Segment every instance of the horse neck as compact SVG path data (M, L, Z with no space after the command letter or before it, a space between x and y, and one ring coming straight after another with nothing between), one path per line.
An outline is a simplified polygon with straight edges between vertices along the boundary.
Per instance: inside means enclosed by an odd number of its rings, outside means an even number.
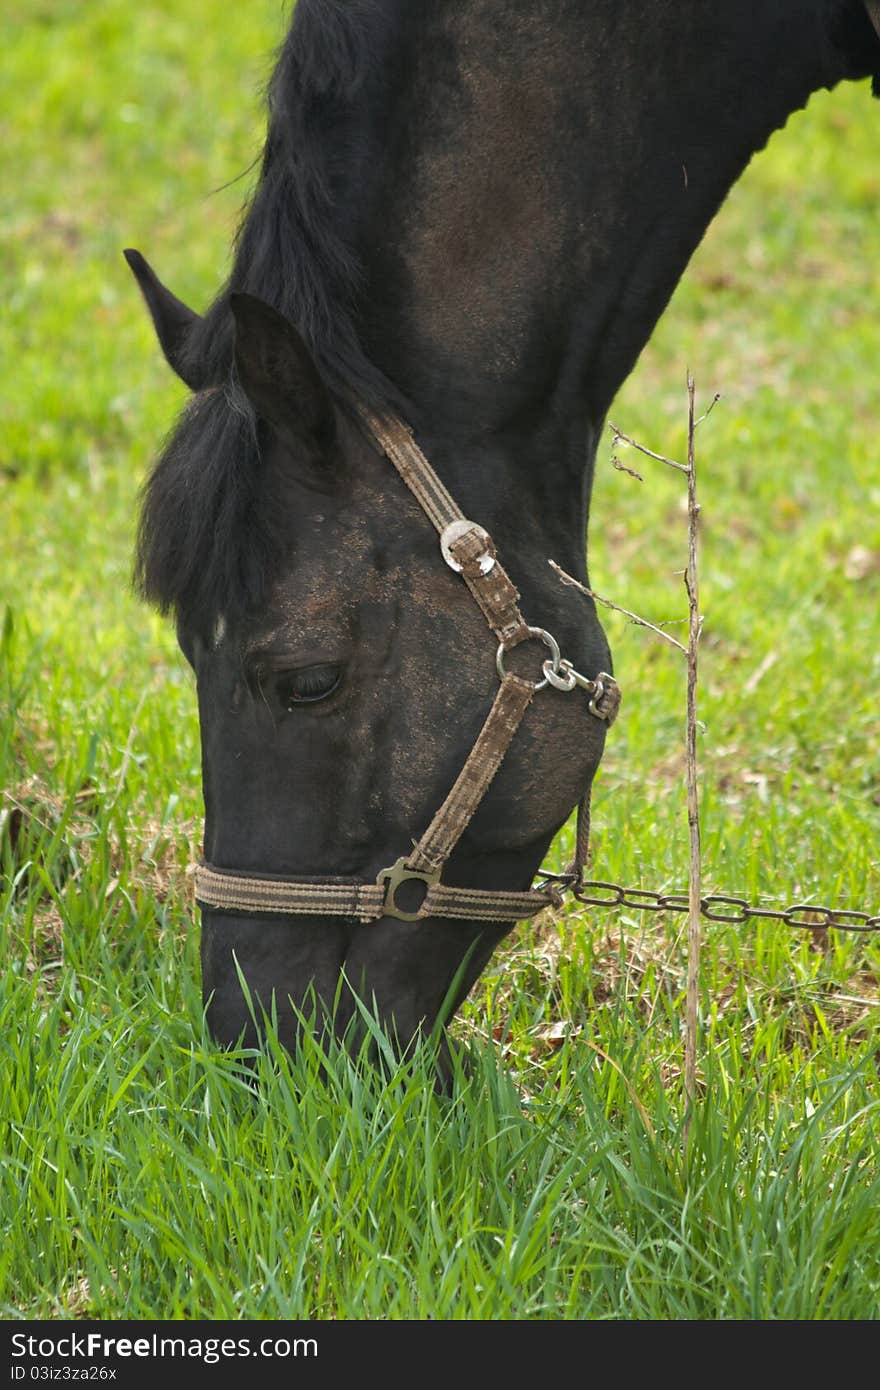
M688 6L605 0L584 7L550 0L451 2L414 8L386 39L387 51L363 97L373 132L370 179L362 189L359 237L365 273L362 339L369 355L412 403L428 444L452 485L470 486L481 475L491 501L504 470L520 489L538 488L549 507L576 532L584 525L593 452L610 402L633 366L714 213L751 157L815 89L844 77L820 23L821 4L782 3L743 7L722 3Z

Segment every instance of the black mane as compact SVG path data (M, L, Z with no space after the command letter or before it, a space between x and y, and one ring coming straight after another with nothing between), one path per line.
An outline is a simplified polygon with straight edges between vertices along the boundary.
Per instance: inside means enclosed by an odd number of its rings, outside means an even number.
M268 89L268 122L259 180L238 233L232 270L227 284L193 336L188 349L197 363L213 365L212 380L227 376L232 355L228 292L245 291L269 302L295 324L309 346L328 385L345 399L353 393L377 403L388 396L389 384L367 360L360 345L356 309L362 280L355 247L356 219L363 199L362 175L368 138L358 100L381 49L380 13L374 0L298 0L289 32L281 49Z
M373 0L299 0L269 85L267 133L258 182L239 228L230 279L189 337L184 356L199 368L191 374L216 384L214 389L197 395L183 414L143 491L134 579L141 594L160 608L203 626L219 611L232 614L260 606L279 553L278 523L263 484L259 427L245 398L232 381L233 327L228 294L239 289L262 298L286 315L303 336L329 389L343 407L355 398L375 406L402 405L392 387L364 355L358 336L359 264L355 249L355 219L363 202L359 189L369 136L358 114L358 101L381 46L383 15Z

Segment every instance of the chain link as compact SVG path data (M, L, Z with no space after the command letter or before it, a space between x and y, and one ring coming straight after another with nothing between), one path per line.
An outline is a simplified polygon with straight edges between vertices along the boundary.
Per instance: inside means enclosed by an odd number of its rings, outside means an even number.
M859 911L838 909L822 905L798 903L779 908L762 907L750 904L745 898L723 894L712 894L700 899L700 914L708 920L741 925L753 918L777 920L791 927L804 929L831 928L853 932L868 932L880 929L880 916ZM569 885L574 897L584 905L603 908L623 907L635 910L689 912L689 898L687 893L662 893L640 888L629 888L612 882L584 880L579 886L573 883Z

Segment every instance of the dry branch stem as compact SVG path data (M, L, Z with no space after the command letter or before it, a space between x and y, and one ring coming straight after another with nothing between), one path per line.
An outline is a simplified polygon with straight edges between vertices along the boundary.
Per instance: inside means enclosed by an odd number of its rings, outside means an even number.
M650 630L686 655L688 649L668 633L634 613L599 595L563 570L554 560L548 560L549 565L557 574L563 584L575 587L586 596L602 605L620 613L628 618L634 623Z
M609 426L614 436L614 443L621 442L628 444L639 452L676 470L684 473L688 473L688 466L671 459L647 448L632 437L627 435L614 424L609 422Z
M695 422L694 414L695 390L693 378L688 373L688 456L687 479L688 523L688 564L685 577L689 617L687 659L686 748L687 809L689 833L689 900L684 1083L688 1106L684 1129L684 1141L687 1146L691 1118L696 1097L697 1020L701 938L701 856L697 767L697 728L698 646L701 628L697 552L699 507L697 499L696 461L694 444Z
M685 1153L697 1094L696 1071L701 930L702 877L697 764L697 733L698 647L702 625L699 609L698 545L698 523L700 508L697 498L697 480L695 450L695 431L721 398L717 393L706 411L699 419L695 419L695 383L689 371L687 375L688 416L687 465L680 463L649 449L610 422L615 444L623 442L645 455L685 474L687 479L688 561L684 579L688 600L688 642L685 646L659 627L598 594L567 573L553 560L548 561L563 584L574 586L594 601L624 615L634 623L652 631L685 655L687 667L686 724L686 780L689 841L688 954L685 1021L684 1083L687 1106L683 1132ZM628 472L618 461L614 460L616 467Z
M711 413L714 408L721 399L721 393L716 392L710 404L704 413L695 422L694 427L695 431Z

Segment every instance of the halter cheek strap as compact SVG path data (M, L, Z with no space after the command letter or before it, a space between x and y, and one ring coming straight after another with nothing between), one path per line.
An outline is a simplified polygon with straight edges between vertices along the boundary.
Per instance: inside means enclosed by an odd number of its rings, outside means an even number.
M616 681L604 672L587 679L564 659L552 634L526 623L518 606L520 595L497 558L493 542L485 530L465 517L402 422L361 410L362 421L377 448L388 457L438 532L444 561L463 578L497 640L496 665L501 683L480 735L445 800L413 849L379 874L375 884L342 879L251 875L203 864L196 870L196 899L202 907L238 913L337 915L369 922L388 916L411 922L431 917L489 921L526 920L551 905L558 905L565 889L581 885L585 861L589 821L589 792L579 806L575 858L568 873L523 892L468 889L441 884L442 870L490 785L525 714L538 692L548 689L569 693L579 688L585 693L591 714L609 724L615 719L621 698ZM542 678L533 682L505 669L505 655L527 641L542 641L549 654L542 662Z

